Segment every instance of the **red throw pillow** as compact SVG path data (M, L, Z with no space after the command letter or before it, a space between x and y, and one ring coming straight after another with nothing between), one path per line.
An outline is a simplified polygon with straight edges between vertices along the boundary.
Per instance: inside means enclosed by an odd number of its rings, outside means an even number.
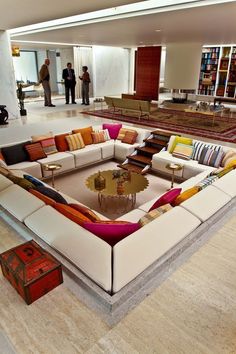
M29 144L24 147L28 154L30 161L35 161L44 158L48 157L47 156L42 147L40 143L38 142L30 144Z
M139 223L133 223L120 221L113 221L109 222L107 221L103 222L101 221L99 222L94 222L96 223L89 222L85 222L82 226L86 229L105 241L112 246L113 246L124 238L136 231L140 228L140 227Z
M124 143L130 144L134 144L136 141L138 134L136 131L126 131L124 137L121 141Z
M152 206L149 210L150 211L159 207L166 204L171 204L181 192L182 188L175 188L168 191L165 193L160 197L157 200Z
M90 221L96 222L94 221L99 221L100 219L92 210L82 205L70 203L69 206L78 211L88 218L90 219Z
M69 149L69 148L66 138L67 135L71 135L68 133L64 134L56 135L54 139L55 139L55 143L58 151L61 152L68 151Z

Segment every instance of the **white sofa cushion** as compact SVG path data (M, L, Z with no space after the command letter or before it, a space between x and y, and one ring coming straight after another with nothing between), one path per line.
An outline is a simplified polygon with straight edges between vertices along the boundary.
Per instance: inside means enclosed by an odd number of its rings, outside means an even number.
M16 164L14 164L8 167L11 170L17 169L25 171L26 173L31 175L37 178L42 178L41 164L37 162L24 161Z
M135 209L123 215L116 219L117 220L125 221L134 222L134 223L140 221L138 220L146 214L146 212L144 211L139 209Z
M75 168L74 159L72 155L68 153L64 152L57 152L59 153L52 154L43 159L38 160L38 161L42 166L42 173L44 177L49 177L53 174L51 173L53 172L44 170L43 165L51 163L57 163L62 165L61 169L55 171L54 174L56 174L60 173L64 171L70 170Z
M211 185L218 188L221 190L226 193L233 198L234 197L236 196L236 170L233 170L217 180Z
M99 146L101 149L102 159L113 158L114 156L114 147L115 143L114 140L110 140L99 144Z
M75 165L76 167L80 167L99 161L102 159L101 149L99 145L101 144L94 144L90 145L86 145L85 148L73 151L67 152L73 156Z
M116 244L113 250L113 291L116 292L118 291L132 280L154 262L177 244L200 225L200 220L190 213L182 208L179 207L175 207L158 218Z
M28 216L46 204L24 189L19 186L15 184L0 192L0 204L8 211L19 220L22 221Z
M184 208L200 219L203 222L213 215L227 203L231 200L230 196L212 185L210 185L191 197L180 205L183 209Z
M139 146L141 144L137 143L133 144L134 145L123 143L120 140L116 140L115 143L114 156L117 160L121 160L124 161L128 155L129 155L134 152L135 148Z
M75 223L70 220L49 206L45 206L25 219L25 223L30 229L47 243L64 255L73 263L88 275L92 279L107 291L111 291L111 265L112 249L110 245Z
M0 174L0 191L2 191L14 184L13 182L6 177Z

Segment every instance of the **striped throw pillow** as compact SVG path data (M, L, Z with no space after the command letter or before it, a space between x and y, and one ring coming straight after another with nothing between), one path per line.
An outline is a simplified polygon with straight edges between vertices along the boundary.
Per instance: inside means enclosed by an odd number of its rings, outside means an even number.
M58 150L57 150L54 137L46 139L40 141L40 143L43 149L47 156L48 155L53 154L58 152Z
M142 228L143 225L144 226L150 222L161 216L163 214L172 209L172 207L170 204L166 204L150 211L142 217L141 217L138 222Z
M117 137L118 140L122 140L124 138L125 134L127 131L132 132L136 132L134 129L122 128L119 130L119 133Z
M178 143L177 143L172 154L172 156L183 159L188 160L190 160L193 154L193 145L189 145Z
M105 139L103 131L99 131L101 132L93 132L91 133L94 145L95 144L105 142Z
M222 149L218 150L214 150L210 148L204 147L202 151L199 159L199 163L205 165L214 167L218 168L219 167L224 156L224 153Z
M97 133L103 132L105 140L106 141L110 140L111 139L109 133L108 129L105 129L101 130L95 130L92 132Z
M133 131L126 131L124 137L121 141L123 142L121 143L133 144L135 143L138 135L138 134L135 130Z
M215 176L211 176L207 177L201 181L196 185L201 190L212 184L214 182L219 178L217 175L213 175Z
M35 161L44 158L48 157L47 156L42 147L40 143L41 142L36 142L31 144L25 145L25 149L28 154L30 161Z
M67 141L69 146L69 150L72 151L79 149L86 147L85 146L83 139L81 135L81 133L79 133L75 134L67 135L66 138Z
M200 161L199 160L202 152L205 147L212 149L215 151L219 151L221 148L221 146L207 144L202 142L197 141L193 143L194 149L193 155L192 158L194 160Z

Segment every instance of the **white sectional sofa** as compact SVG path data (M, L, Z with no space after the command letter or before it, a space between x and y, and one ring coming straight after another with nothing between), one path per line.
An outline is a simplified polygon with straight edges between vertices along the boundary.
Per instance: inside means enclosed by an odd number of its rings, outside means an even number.
M93 280L96 284L112 297L139 277L156 262L161 261L166 255L187 239L191 235L199 230L209 229L212 217L214 218L230 205L235 205L236 195L236 169L228 173L184 202L123 239L112 247L106 242L67 218L52 207L45 204L27 191L14 184L4 176L0 175L0 206L6 210L25 225L30 230L47 244L62 255L85 274L88 278ZM187 173L188 161L180 161L185 164L182 177L188 175L190 178L179 185L183 191L195 185L205 178L212 169L208 169L196 163L195 169ZM142 205L123 216L120 219L136 223L150 208L159 196L158 195L149 202ZM98 161L111 156L116 149L116 143L108 142L99 147L95 146L101 153L96 157ZM154 156L154 169L164 165L159 164L159 160L176 161L175 157L171 160L168 152L160 152ZM68 153L68 162L73 158L76 165L77 154ZM68 202L80 203L65 195ZM147 133L144 129L139 135L144 138ZM86 165L89 159L83 160L81 155L82 160ZM90 152L95 150L91 148Z

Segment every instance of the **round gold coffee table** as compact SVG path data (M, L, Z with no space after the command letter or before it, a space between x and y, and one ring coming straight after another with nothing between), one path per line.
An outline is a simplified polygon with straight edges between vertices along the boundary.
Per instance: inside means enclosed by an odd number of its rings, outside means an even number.
M174 185L175 171L179 171L183 169L183 165L174 163L169 163L166 165L166 169L170 170L171 171L172 171L171 185L170 189L172 189Z
M51 174L52 182L52 187L55 188L55 181L54 172L57 170L61 169L62 165L57 163L47 163L49 164L44 164L43 166L44 170L49 171L51 171L52 175Z
M147 178L143 175L128 171L120 170L107 170L105 171L100 171L88 177L86 181L86 186L92 191L98 193L98 202L101 208L103 207L103 203L105 199L110 197L114 197L118 199L124 199L131 204L131 208L133 208L136 202L136 194L146 189L149 183Z

